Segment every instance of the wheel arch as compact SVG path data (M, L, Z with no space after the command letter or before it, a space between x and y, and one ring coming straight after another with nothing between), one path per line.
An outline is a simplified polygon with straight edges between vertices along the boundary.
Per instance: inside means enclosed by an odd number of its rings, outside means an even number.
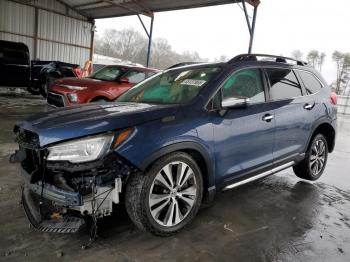
M110 101L110 99L106 96L102 95L99 95L95 96L89 100L89 102L93 102L98 100L101 99L108 101Z
M311 142L314 136L320 133L324 135L327 141L328 150L330 153L333 152L335 145L335 140L336 132L333 126L328 122L324 122L319 124L314 128L314 129L310 138L308 142L308 147Z
M166 146L150 155L141 163L139 168L144 172L158 159L165 155L175 152L184 152L188 154L193 157L196 162L199 166L201 170L205 189L204 192L204 202L211 202L214 197L216 188L215 184L214 165L209 153L203 146L197 143L193 142L179 142L174 144Z

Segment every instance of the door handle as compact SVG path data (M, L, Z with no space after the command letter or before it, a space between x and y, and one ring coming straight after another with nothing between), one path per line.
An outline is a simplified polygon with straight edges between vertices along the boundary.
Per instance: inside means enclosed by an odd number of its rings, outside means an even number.
M263 116L262 120L268 122L270 122L274 117L274 116L270 114L267 114Z
M314 104L310 104L308 103L304 105L304 109L309 110L311 110L314 106Z

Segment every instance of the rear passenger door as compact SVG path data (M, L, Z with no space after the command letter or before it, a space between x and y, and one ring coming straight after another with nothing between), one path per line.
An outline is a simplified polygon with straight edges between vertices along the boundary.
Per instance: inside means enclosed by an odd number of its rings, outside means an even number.
M324 97L328 98L327 91L323 84L316 75L308 71L298 69L294 71L299 77L301 84L303 84L305 96L304 95L305 103L304 108L309 112L307 112L311 121L315 124L315 123L319 123L320 120L325 117Z
M274 161L276 164L290 161L304 151L305 145L307 143L312 125L312 117L309 113L308 101L303 95L302 87L295 74L291 68L265 68L266 74L269 81L269 85L270 103L274 109L275 125L274 146L273 151Z

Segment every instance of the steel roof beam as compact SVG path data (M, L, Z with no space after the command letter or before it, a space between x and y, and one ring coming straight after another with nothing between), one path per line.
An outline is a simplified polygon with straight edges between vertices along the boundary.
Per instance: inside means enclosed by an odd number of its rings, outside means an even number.
M250 37L249 42L248 53L249 55L252 51L252 48L254 39L255 29L257 13L257 9L260 2L259 0L257 1L253 1L255 2L255 6L251 3L249 3L253 5L253 16L252 21L250 21L246 5L246 2L252 2L252 0L242 0L243 9L245 16L248 29Z
M146 16L151 17L151 14L148 12L147 11L134 9L130 7L126 6L122 4L115 3L114 1L108 0L104 0L104 2L108 3L112 6L115 6L131 12L134 14L132 15L142 14ZM102 7L105 8L107 7ZM95 9L97 8L92 8Z
M102 0L94 2L92 2L84 3L72 6L75 8L79 8L93 5L103 3L105 2Z

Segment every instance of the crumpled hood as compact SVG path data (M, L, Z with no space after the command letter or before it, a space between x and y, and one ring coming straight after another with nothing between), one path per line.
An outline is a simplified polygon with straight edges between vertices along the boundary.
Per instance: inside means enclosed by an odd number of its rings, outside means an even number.
M99 104L93 104L59 109L43 113L37 114L16 125L19 127L36 133L39 137L40 146L42 147L52 143L99 133L116 130L136 125L168 116L172 115L176 112L177 106L173 105L155 105L135 103L105 103Z

